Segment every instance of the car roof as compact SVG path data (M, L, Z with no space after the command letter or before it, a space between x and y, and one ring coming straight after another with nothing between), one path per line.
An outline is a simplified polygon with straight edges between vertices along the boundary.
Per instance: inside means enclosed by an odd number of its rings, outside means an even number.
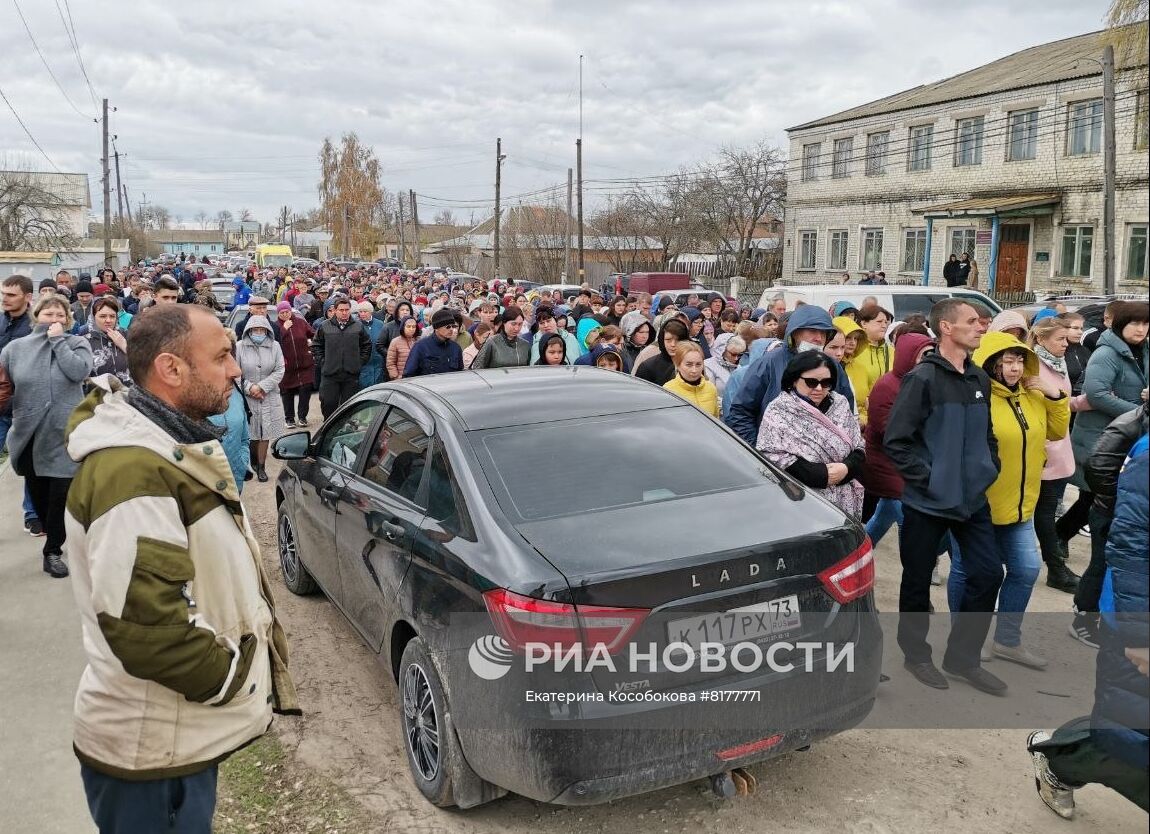
M454 417L465 431L593 417L689 405L676 395L631 376L588 366L559 368L535 367L456 372L410 378L394 385L397 390L421 389L415 397L443 417Z
M813 285L777 286L770 288L775 294L790 293L799 294L842 293L887 294L937 294L941 292L970 292L985 295L981 290L967 286L955 287L893 284L879 285L839 284L821 284Z

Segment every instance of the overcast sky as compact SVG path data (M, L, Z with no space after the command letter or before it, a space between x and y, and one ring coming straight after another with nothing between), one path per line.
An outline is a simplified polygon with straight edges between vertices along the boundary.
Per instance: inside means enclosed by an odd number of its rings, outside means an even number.
M355 131L374 148L384 167L386 188L419 192L421 220L448 206L460 222L489 213L493 195L495 137L503 138L505 200L565 181L578 129L578 56L583 53L584 178L594 181L663 174L706 157L722 144L747 145L763 138L785 146L784 128L974 67L1028 46L1100 29L1107 4L1098 0L875 0L813 3L776 0L579 0L274 0L198 0L193 4L148 0L0 0L0 87L49 158L62 171L88 171L96 210L100 211L100 134L92 119L103 96L116 108L112 123L131 200L161 203L189 224L197 213L246 207L268 222L282 204L300 211L316 205L317 152L324 137ZM0 160L51 170L5 105L0 101ZM70 7L78 49L95 95L90 91L65 29ZM19 7L59 86L54 83L17 13ZM588 185L588 199L598 200L610 185Z

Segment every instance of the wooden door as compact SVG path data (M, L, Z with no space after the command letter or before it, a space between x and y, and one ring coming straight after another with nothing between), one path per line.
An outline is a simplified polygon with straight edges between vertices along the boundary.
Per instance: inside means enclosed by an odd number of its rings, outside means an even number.
M1010 293L1026 291L1026 280L1029 257L1029 225L1015 224L1001 225L995 293Z

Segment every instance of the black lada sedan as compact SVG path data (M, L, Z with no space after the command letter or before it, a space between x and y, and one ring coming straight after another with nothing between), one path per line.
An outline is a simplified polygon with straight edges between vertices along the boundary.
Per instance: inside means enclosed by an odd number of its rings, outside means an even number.
M412 777L434 805L470 807L510 792L558 804L591 804L723 773L792 751L859 723L873 707L883 643L873 602L874 566L870 542L855 521L766 462L725 427L669 392L628 376L589 367L458 372L379 385L357 394L316 431L282 436L272 452L286 463L276 485L279 553L284 582L297 595L323 590L398 682L400 720Z

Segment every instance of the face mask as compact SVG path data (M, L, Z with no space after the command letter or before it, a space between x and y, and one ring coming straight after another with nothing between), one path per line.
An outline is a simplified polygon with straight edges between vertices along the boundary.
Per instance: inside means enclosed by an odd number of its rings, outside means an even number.
M819 351L823 349L820 345L802 340L796 347L796 352L801 353L809 351Z
M252 334L251 339L256 345L261 345L267 341L267 335L261 333L259 334Z

